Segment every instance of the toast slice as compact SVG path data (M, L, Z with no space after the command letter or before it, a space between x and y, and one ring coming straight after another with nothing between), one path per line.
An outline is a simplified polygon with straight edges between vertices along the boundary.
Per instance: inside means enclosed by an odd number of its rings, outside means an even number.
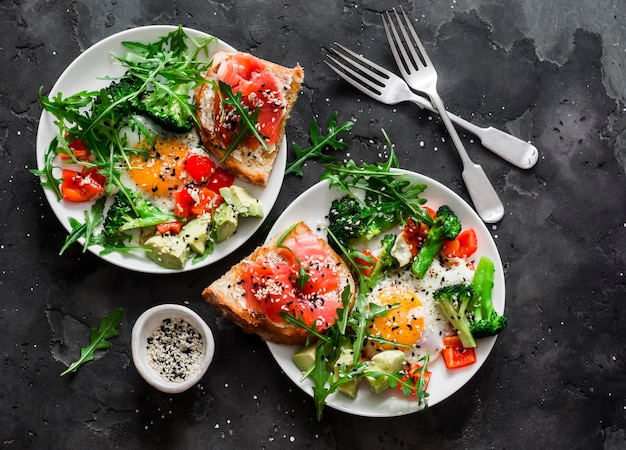
M229 154L223 162L224 167L238 177L255 185L266 186L273 168L285 131L286 124L298 96L304 77L304 71L299 65L290 68L240 52L219 52L214 55L210 69L205 73L205 78L213 83L203 83L195 92L194 103L197 107L197 115L200 123L199 132L203 145L221 161L227 153L230 144L225 136L232 134L238 125L238 116L225 115L219 106L219 97L225 95L214 90L219 80L238 85L233 90L234 94L247 87L245 99L242 91L242 102L253 104L248 108L252 111L259 107L273 117L265 121L260 120L266 116L260 115L257 129L267 143L267 150L254 139L242 143ZM276 89L267 89L263 81L267 81L267 86L272 85ZM265 133L264 128L271 132Z
M251 285L245 281L251 265L260 263L270 265L278 260L285 259L277 247L280 234L258 248L205 289L202 294L205 299L225 317L231 320L241 327L245 332L258 334L263 340L280 344L304 344L308 336L303 328L287 323L281 318L277 321L271 320L251 297L251 293L245 289ZM335 304L335 300L341 301L341 295L346 285L350 286L351 298L350 305L354 303L355 293L355 282L346 264L325 241L315 233L303 222L298 222L283 242L302 242L315 240L324 254L323 259L325 264L332 267L332 273L337 277L338 285L333 292L320 292L320 296L331 301L321 301L322 304L331 305ZM336 308L332 307L333 321L336 316ZM303 267L308 267L306 261L302 260ZM321 253L316 249L315 254Z

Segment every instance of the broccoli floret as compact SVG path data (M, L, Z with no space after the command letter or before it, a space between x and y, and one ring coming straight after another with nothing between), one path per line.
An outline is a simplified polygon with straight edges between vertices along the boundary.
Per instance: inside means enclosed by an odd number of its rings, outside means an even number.
M452 240L456 238L462 229L462 224L456 215L447 205L443 205L436 212L433 225L430 227L421 249L412 264L412 271L417 278L422 278L428 269L430 265L443 246L445 240Z
M137 93L142 87L143 83L139 78L131 76L124 76L117 81L112 83L106 88L106 92L114 103L123 99L134 99ZM129 102L124 101L124 104L134 104L133 100Z
M479 260L472 283L474 294L471 302L467 309L467 313L470 319L470 327L472 334L475 338L482 338L496 335L506 327L507 323L507 317L499 314L495 311L492 300L492 291L494 283L494 277L495 267L493 261L484 256Z
M370 281L368 284L373 288L383 276L386 271L396 268L399 266L397 259L390 253L396 240L396 235L392 234L386 234L381 241L381 251L377 256L377 260L368 277Z
M108 110L107 114L110 121L111 112L115 112L116 117L125 117L134 114L136 111L135 104L138 93L141 89L143 84L140 79L130 76L124 76L117 81L113 81L105 88L100 91L99 95L95 98L94 105L94 115L98 116Z
M350 196L345 196L341 198L333 200L329 213L329 224L328 229L341 245L348 248L351 241L359 235L361 223L360 215L361 207L357 200ZM335 240L329 239L331 246L337 250Z
M496 312L492 311L481 319L471 324L471 332L475 338L482 338L496 335L506 327L507 323L507 317L500 315Z
M171 214L162 211L156 206L139 194L133 191L126 189L122 189L115 195L114 200L108 211L103 224L102 234L104 238L111 238L122 232L137 228L156 225L165 222L175 221L178 219Z
M166 130L179 133L189 132L194 127L194 119L190 112L193 106L189 105L187 109L182 107L181 102L188 103L189 97L188 92L190 87L190 83L183 83L170 90L161 89L157 90L143 89L144 83L140 78L132 75L127 75L114 82L106 88L106 92L112 102L116 102L125 99L118 107L128 114L137 114L149 118Z
M151 119L166 130L178 133L182 133L190 131L194 125L194 119L187 109L183 108L181 101L188 102L189 98L188 93L191 84L180 84L172 91L159 90L157 91L145 91L133 102L133 106L136 112Z
M439 306L442 312L457 331L457 333L462 343L465 348L473 348L477 346L473 335L471 331L471 323L466 313L468 307L474 295L474 290L470 285L462 284L457 284L443 287L434 292L433 296L435 301Z
M349 248L352 241L358 239L369 240L387 230L394 224L394 220L393 216L375 211L363 206L357 199L351 196L347 195L332 202L329 214L329 230L345 248ZM333 247L337 250L334 240L330 240Z

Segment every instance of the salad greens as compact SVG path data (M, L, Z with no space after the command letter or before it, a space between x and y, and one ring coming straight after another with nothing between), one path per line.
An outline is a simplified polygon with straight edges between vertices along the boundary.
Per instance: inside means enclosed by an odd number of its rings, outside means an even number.
M363 164L359 166L352 160L345 163L326 164L321 179L328 179L331 186L335 186L344 191L359 202L363 211L362 218L371 218L374 222L379 217L388 222L390 218L396 223L404 223L407 217L430 226L433 222L427 211L420 206L427 201L419 196L427 186L412 182L410 177L400 172L391 171L395 168L399 168L399 163L387 134L382 130L390 149L390 156L385 164ZM358 192L364 192L366 196L362 199Z
M79 367L85 363L95 359L95 351L109 348L113 345L107 340L118 336L119 333L117 329L121 322L124 310L121 308L117 308L102 319L98 331L94 328L90 328L90 344L81 348L81 354L79 359L74 362L64 371L59 376L63 376L69 373L76 372Z
M339 126L336 123L337 112L334 112L328 120L328 134L320 136L318 132L319 124L315 118L310 125L309 135L312 145L305 149L301 149L295 141L292 144L296 159L287 165L285 174L294 173L303 177L302 165L309 159L316 159L327 162L335 159L331 156L322 152L327 148L330 147L336 150L346 150L348 146L337 138L340 133L348 131L354 126L354 122L350 121L346 122Z
M428 396L426 391L428 355L421 359L417 367L392 373L380 370L370 361L361 361L361 354L367 339L373 339L382 343L390 343L381 338L369 336L368 326L375 317L387 315L389 309L368 301L369 295L375 283L371 277L379 278L385 269L381 267L370 273L372 258L368 255L350 245L345 245L327 228L329 243L333 243L356 278L356 292L354 304L350 310L351 293L348 286L342 293L343 308L337 310L338 317L335 323L323 333L318 332L314 326L308 326L301 320L287 313L280 314L287 322L306 329L311 337L316 338L315 363L303 373L303 378L311 377L314 386L313 390L317 419L320 420L327 397L336 392L344 385L364 377L373 378L387 377L390 386L398 388L406 395L414 395L426 409ZM413 182L401 172L391 171L399 164L391 146L390 160L383 164L364 164L358 167L352 160L346 163L327 164L322 179L329 179L332 186L337 186L358 200L370 215L385 215L397 224L403 223L407 216L423 221L433 222L427 212L420 207L426 201L419 197L425 186ZM352 360L336 365L347 342L352 354ZM359 192L365 192L365 199L360 198ZM384 262L384 266L391 268L391 264Z
M118 82L103 75L104 79L113 81L108 87L93 91L82 91L66 97L60 92L53 96L44 96L42 87L38 96L43 109L52 114L57 131L45 153L43 167L39 170L31 170L32 174L39 176L43 187L51 189L59 201L63 197L60 187L63 180L53 175L60 167L54 164L58 154L87 170L92 169L99 175L105 177L104 193L107 198L124 188L121 179L122 172L130 167L130 160L133 155L147 156L155 137L155 132L147 127L136 115L144 113L150 119L163 119L163 112L173 115L183 124L198 122L195 112L196 107L190 101L189 90L206 81L202 75L211 64L197 59L201 52L208 53L208 45L216 38L208 38L200 42L188 36L180 25L176 30L152 43L126 42L121 43L129 50L124 56L113 55L115 62L126 70ZM104 198L94 202L90 210L85 210L85 220L82 224L77 218L70 218L71 231L61 249L60 253L79 240L84 238L83 251L93 244L104 245L104 252L129 250L119 239L110 243L94 231L104 220ZM75 139L81 140L89 151L90 158L78 159L70 147ZM125 130L130 130L138 134L145 145L137 148L129 144ZM164 120L173 120L168 116Z

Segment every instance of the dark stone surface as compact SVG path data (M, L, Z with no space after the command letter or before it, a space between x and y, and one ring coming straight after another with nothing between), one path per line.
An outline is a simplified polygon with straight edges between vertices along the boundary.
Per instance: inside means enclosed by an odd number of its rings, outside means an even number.
M0 448L382 448L626 448L626 352L625 348L626 144L626 3L611 0L542 1L536 0L372 1L162 1L0 1L0 184L0 350ZM73 248L62 256L57 255L66 233L46 202L37 179L27 171L35 167L36 132L41 109L36 95L41 85L46 92L69 63L96 41L131 27L152 24L180 24L214 34L239 49L289 66L298 62L306 69L306 81L288 129L289 140L306 145L308 126L315 117L325 122L333 111L339 111L339 119L357 122L347 139L353 160L375 161L382 150L381 127L394 140L401 165L439 180L469 200L460 176L460 165L441 122L410 105L388 107L369 100L336 78L322 63L329 46L338 41L389 67L394 67L378 13L399 4L411 15L440 74L440 92L450 110L481 125L493 125L534 143L540 151L539 163L531 170L519 170L482 149L473 137L462 133L471 156L485 168L506 206L506 218L491 228L506 270L508 327L480 372L454 396L423 413L388 419L366 419L327 409L322 422L315 421L313 401L282 374L263 342L219 318L200 296L202 289L255 246L262 232L231 257L211 267L181 275L159 277L127 272ZM135 319L150 306L164 302L187 303L207 320L218 340L214 363L198 387L175 397L154 390L135 372L130 353L130 332ZM117 306L125 307L125 318L112 348L71 376L59 377L88 338L88 329ZM274 209L276 215L319 178L321 164L310 163L303 178L288 176Z

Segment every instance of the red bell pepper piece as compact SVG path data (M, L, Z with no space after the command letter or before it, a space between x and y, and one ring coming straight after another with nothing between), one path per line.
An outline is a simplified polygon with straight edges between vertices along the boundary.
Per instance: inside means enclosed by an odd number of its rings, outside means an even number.
M71 202L83 202L100 198L104 193L104 186L106 182L106 178L97 172L96 167L90 169L84 168L80 173L74 170L64 169L62 173L63 182L61 184L61 191L64 199Z
M84 142L78 138L74 138L68 145L68 146L74 155L77 160L82 161L88 161L90 158L90 153ZM71 159L70 155L64 153L60 153L61 159L66 160Z
M445 347L442 352L442 355L447 368L450 369L458 368L470 365L476 362L476 356L473 348L464 348L458 335L452 335L443 337L443 342Z
M182 227L182 223L177 221L172 221L170 222L164 222L156 225L157 232L161 234L165 234L169 233L173 234L177 234L181 231Z
M478 246L477 237L474 229L470 228L461 232L454 240L444 242L443 250L445 257L453 257L466 258L472 255L476 251Z

